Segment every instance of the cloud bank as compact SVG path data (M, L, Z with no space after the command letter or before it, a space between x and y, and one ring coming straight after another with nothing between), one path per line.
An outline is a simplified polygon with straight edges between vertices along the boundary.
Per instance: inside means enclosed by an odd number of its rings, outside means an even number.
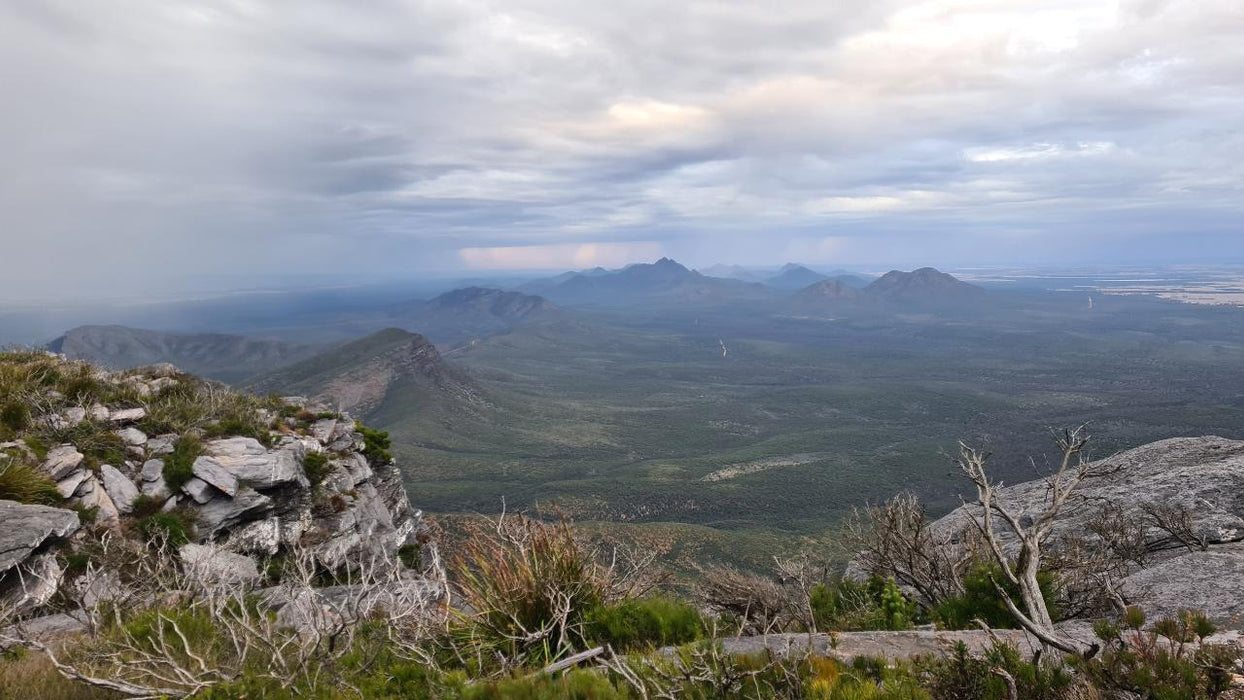
M7 100L0 117L0 230L13 261L0 283L2 293L50 285L173 287L189 277L298 273L349 276L417 274L438 270L609 264L626 255L669 254L691 262L959 263L1221 259L1244 254L1244 6L1236 0L970 0L725 3L404 0L264 2L249 0L12 0L0 8L0 83Z

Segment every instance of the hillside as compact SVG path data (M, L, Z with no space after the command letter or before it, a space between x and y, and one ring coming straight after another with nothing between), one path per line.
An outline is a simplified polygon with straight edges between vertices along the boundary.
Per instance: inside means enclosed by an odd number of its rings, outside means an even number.
M800 301L816 303L818 302L859 299L861 292L837 279L826 279L807 286L796 293L795 298Z
M428 396L438 400L449 400L473 403L479 400L478 391L466 376L443 361L437 349L421 335L396 328L390 328L245 383L243 387L253 392L305 395L324 402L339 410L366 416L382 404L391 393L398 392L406 399Z
M81 326L70 330L47 345L50 351L63 354L69 358L88 361L110 369L120 370L157 363L170 363L198 375L231 383L288 365L323 351L325 346L256 339L238 335L216 334L173 334L114 325L104 326Z

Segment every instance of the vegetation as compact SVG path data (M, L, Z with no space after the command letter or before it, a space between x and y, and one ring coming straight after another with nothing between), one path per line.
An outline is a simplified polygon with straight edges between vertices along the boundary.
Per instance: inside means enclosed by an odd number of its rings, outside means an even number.
M307 477L313 486L321 483L331 471L327 454L316 452L308 452L303 459L303 467Z
M983 563L977 563L963 577L964 592L960 595L945 598L936 604L930 612L930 617L945 629L973 629L978 627L977 619L992 628L1016 628L1018 624L997 593L996 586L1001 585L1007 595L1014 599L1018 598L1019 592L1015 585L1003 577L996 567ZM1057 600L1054 575L1049 569L1042 569L1038 575L1042 596L1048 606L1057 616Z
M60 503L63 499L57 490L56 484L36 468L22 461L18 461L16 457L0 453L0 499L12 500L22 503L51 505Z
M204 452L199 438L192 434L181 435L174 445L173 451L164 457L163 478L170 489L175 490L179 489L193 477L193 461Z

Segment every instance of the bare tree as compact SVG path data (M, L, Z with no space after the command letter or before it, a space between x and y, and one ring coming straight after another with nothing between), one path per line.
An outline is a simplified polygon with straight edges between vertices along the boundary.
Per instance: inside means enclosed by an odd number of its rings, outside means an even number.
M856 561L865 572L893 578L901 585L914 590L920 603L927 608L940 601L964 594L963 574L974 558L969 534L952 530L938 531L932 527L918 498L910 494L900 494L880 504L873 504L856 510L847 522L845 537L851 548L858 553Z
M1099 645L1088 645L1058 633L1041 591L1038 577L1042 564L1042 546L1052 529L1060 511L1083 481L1094 474L1096 464L1086 459L1085 448L1090 438L1084 426L1055 435L1061 452L1061 459L1056 472L1045 479L1046 490L1044 501L1035 515L1021 514L998 501L998 494L1001 484L990 479L986 467L990 453L974 449L961 441L957 463L977 489L979 514L968 511L968 517L980 534L1005 578L1019 590L1021 607L996 579L994 585L1003 603L1021 626L1045 644L1062 651L1090 657L1096 654ZM996 525L999 518L1018 542L1014 557L1008 554Z

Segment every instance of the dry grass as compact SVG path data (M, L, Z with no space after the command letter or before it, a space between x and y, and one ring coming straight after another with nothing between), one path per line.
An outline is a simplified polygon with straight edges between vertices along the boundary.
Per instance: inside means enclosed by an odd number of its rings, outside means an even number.
M124 696L119 694L85 685L65 678L59 674L43 654L19 651L0 656L0 700L32 700L38 698L62 700L115 700Z

